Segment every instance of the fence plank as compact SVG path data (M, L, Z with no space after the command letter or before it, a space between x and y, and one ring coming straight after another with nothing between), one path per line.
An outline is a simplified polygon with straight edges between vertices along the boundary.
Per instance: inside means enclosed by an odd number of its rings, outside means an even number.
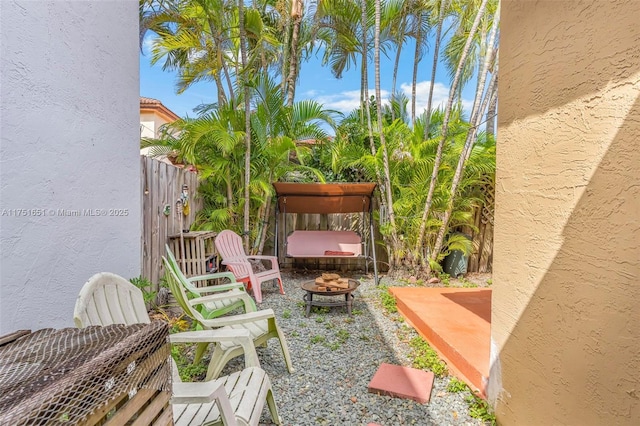
M197 213L202 207L202 200L196 195L199 183L197 174L188 170L166 163L150 157L141 156L141 169L142 237L141 251L142 275L153 283L153 290L157 291L159 283L163 275L161 259L170 235L178 234L180 230L180 222L175 202L180 198L183 183L189 186L190 215L184 217L185 230L194 222ZM164 211L167 204L169 208L169 214L165 216Z

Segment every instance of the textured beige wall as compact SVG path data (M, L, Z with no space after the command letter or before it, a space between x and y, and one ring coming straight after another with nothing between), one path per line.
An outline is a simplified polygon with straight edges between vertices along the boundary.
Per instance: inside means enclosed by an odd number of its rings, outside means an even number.
M640 1L551 1L543 2L507 0L502 7L500 66L492 339L498 361L493 363L490 395L497 395L496 412L500 425L639 425L640 417Z

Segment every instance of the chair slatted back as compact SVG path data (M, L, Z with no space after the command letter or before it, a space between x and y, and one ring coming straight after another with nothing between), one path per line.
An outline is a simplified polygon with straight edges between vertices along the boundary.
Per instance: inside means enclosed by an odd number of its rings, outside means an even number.
M141 290L122 277L112 273L104 272L93 275L83 286L77 299L74 312L74 321L78 329L93 325L99 325L104 326L114 324L124 324L128 325L140 323L151 323Z
M215 237L215 245L223 260L232 260L236 262L242 262L242 264L235 264L232 269L237 279L241 279L249 276L251 272L251 265L244 250L241 237L231 230L223 230Z

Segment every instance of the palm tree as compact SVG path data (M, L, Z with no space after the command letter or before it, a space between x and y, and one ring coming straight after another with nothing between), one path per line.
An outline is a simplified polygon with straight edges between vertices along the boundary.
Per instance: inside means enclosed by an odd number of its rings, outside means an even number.
M245 27L245 19L244 0L238 0L238 8L239 40L241 56L242 75L238 76L240 85L244 88L245 136L244 137L245 142L244 201L243 228L243 238L246 252L249 250L250 202L251 152L251 124L250 120L251 106L250 88L248 83L249 77L249 73L247 57L247 37Z
M469 54L474 37L481 20L486 10L488 0L483 0L477 12L475 19L467 37L450 90L448 99L445 110L440 139L430 180L429 191L425 203L422 215L422 224L418 232L418 239L416 245L416 250L418 252L425 234L427 220L429 216L434 193L437 181L440 164L442 160L442 151L447 138L448 124L453 105L453 103L465 64L466 59Z
M453 202L457 195L458 187L465 169L465 165L468 160L475 142L478 129L487 106L494 93L497 81L497 73L492 75L492 79L487 89L485 89L485 84L490 68L493 68L497 72L497 64L493 67L490 66L496 59L495 53L497 52L497 34L499 23L499 17L500 7L498 3L497 9L493 17L492 27L484 59L483 67L478 76L478 82L470 121L472 125L468 132L463 150L460 155L454 176L451 185L449 200L450 205L444 215L431 258L432 262L438 258L451 215Z
M292 0L291 10L291 14L290 16L293 23L290 52L289 57L289 71L287 79L287 105L293 105L295 94L295 89L298 73L298 67L299 57L298 53L299 47L298 47L303 10L303 4L302 0Z
M442 34L442 29L448 3L448 0L440 0L438 10L438 20L435 34L432 69L430 81L430 85L428 98L426 112L426 120L424 139L428 138L428 132L430 127L429 120L431 115L433 95L434 88L439 55L440 46Z
M375 86L376 98L377 125L380 141L380 150L382 151L383 161L384 184L386 199L386 205L388 212L389 220L391 227L391 245L394 253L397 249L398 240L393 203L393 196L391 188L391 178L390 174L388 153L383 129L382 110L380 79L380 35L381 7L380 0L374 0L375 12L374 47Z
M214 81L217 89L218 103L224 103L232 92L231 81L228 68L229 58L227 54L231 47L230 35L231 19L235 16L234 7L223 0L196 0L190 1L166 0L160 3L141 5L141 19L140 24L141 40L149 30L156 33L157 37L154 41L151 60L152 65L164 59L163 70L178 70L177 92L181 93L196 82L210 80ZM223 85L223 77L227 83L228 95Z
M406 8L404 0L393 0L386 3L387 11L386 17L389 17L390 21L387 25L389 28L390 41L394 44L396 51L393 70L391 90L392 99L397 96L397 77L402 49L408 38ZM395 120L394 112L392 108L391 112L392 116L392 121Z
M327 110L315 101L308 100L297 102L290 106L285 101L281 87L265 74L257 77L254 83L254 111L251 118L255 154L252 159L252 167L256 172L256 176L253 180L253 193L261 193L258 219L261 229L256 237L255 250L261 254L266 238L267 230L264 224L268 223L272 206L273 189L271 183L279 180L292 171L305 171L310 172L323 179L316 171L303 165L307 148L302 148L294 142L306 139L312 139L322 142L328 141L328 135L322 127L322 123L335 128L335 111ZM289 163L289 152L296 150L296 157L302 164Z
M415 41L415 46L413 66L411 104L411 122L413 127L416 120L416 92L418 69L418 65L424 55L427 45L427 36L430 30L429 15L425 2L420 1L409 2L411 17L411 34Z

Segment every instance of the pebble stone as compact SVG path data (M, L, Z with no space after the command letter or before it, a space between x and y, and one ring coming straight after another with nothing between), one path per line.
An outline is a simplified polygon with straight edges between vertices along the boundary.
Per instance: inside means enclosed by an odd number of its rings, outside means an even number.
M275 284L264 283L262 287L263 299L260 309L273 309L279 325L286 337L295 370L292 374L287 371L277 339L270 339L266 347L257 348L261 366L270 377L280 415L285 425L300 426L333 425L364 425L376 423L382 426L411 425L483 425L481 421L470 417L468 405L464 399L470 392L450 393L446 390L449 378L435 378L430 403L420 404L413 401L368 393L368 384L381 363L411 366L409 340L418 334L404 322L396 320L400 316L386 314L379 303L377 288L371 276L340 274L359 280L361 284L354 294L353 315L349 317L345 308L333 307L324 313L315 311L306 319L301 283L319 276L321 271L282 271L286 295L280 295ZM238 357L226 366L223 374L242 368L243 358ZM265 406L260 425L274 425ZM392 286L395 282L383 277L381 284Z

